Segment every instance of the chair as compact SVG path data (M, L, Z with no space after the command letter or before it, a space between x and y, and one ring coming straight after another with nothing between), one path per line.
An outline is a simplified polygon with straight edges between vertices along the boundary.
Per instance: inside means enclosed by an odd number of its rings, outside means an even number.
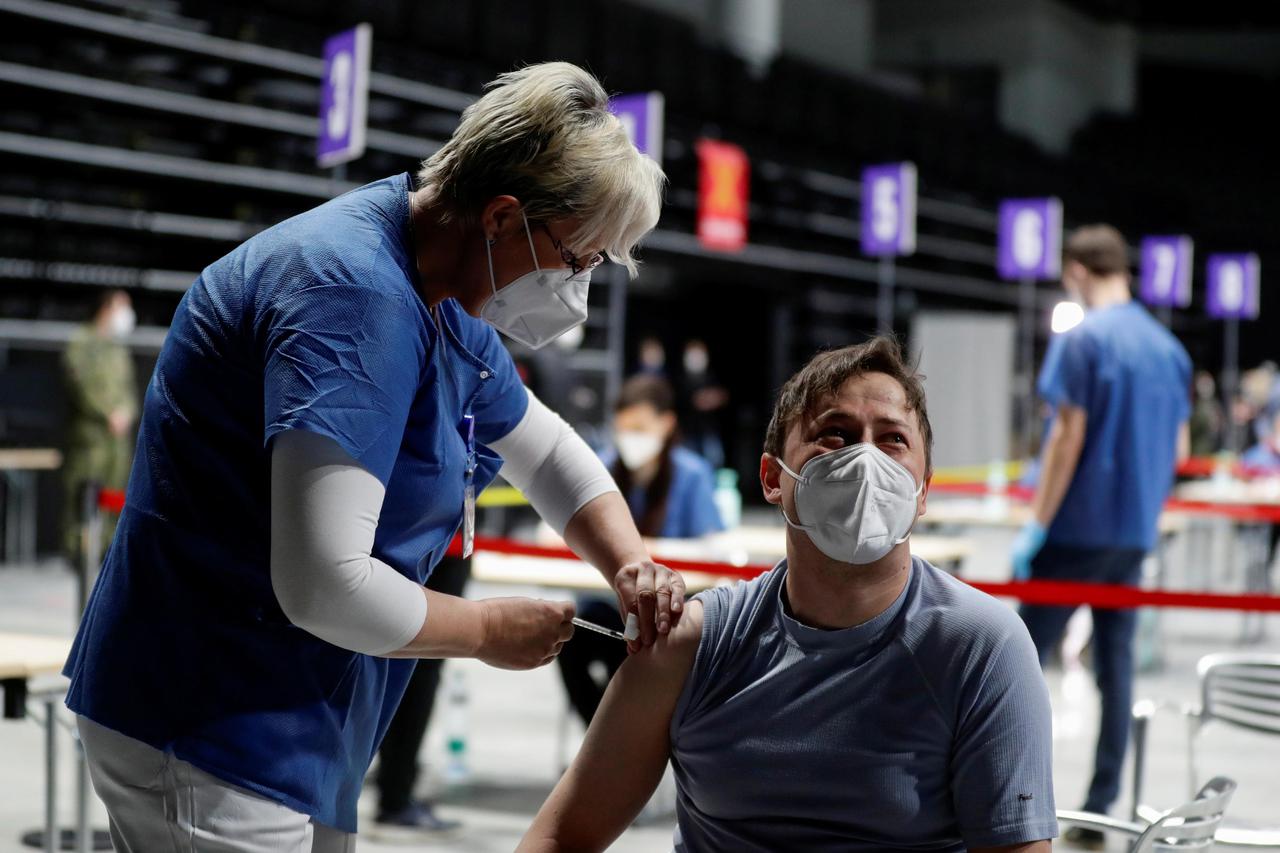
M1180 709L1188 722L1188 762L1189 788L1194 791L1198 774L1196 748L1199 734L1210 721L1264 734L1280 736L1280 654L1252 653L1218 653L1202 657L1196 668L1202 693L1199 705ZM1134 806L1133 817L1150 819L1153 810L1141 804L1148 724L1156 711L1171 708L1167 704L1143 700L1135 704L1133 711L1134 771L1132 790ZM1273 828L1242 828L1229 826L1220 828L1216 842L1223 845L1255 847L1280 847L1280 825Z
M1191 801L1169 811L1156 814L1151 822L1141 821L1131 822L1091 812L1059 810L1057 816L1060 822L1107 832L1116 832L1135 837L1129 853L1151 853L1159 851L1211 850L1222 816L1236 788L1236 783L1224 777L1217 777L1205 784Z

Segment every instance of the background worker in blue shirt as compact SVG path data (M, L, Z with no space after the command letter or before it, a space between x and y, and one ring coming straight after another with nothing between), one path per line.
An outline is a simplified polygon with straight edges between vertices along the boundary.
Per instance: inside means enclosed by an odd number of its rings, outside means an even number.
M524 388L494 329L536 349L585 320L589 271L608 255L634 273L633 246L657 221L664 177L656 164L638 154L593 76L568 63L546 63L504 75L464 112L455 134L414 175L402 174L364 186L260 233L203 271L180 302L147 392L127 502L65 670L89 765L119 850L169 851L177 838L199 838L202 851L351 850L362 781L418 658L473 657L503 668L522 669L549 663L572 633L573 604L512 598L467 601L422 587L459 529L472 533L474 498L501 471L579 554L602 570L627 612L638 612L643 645L676 623L684 585L674 573L651 562L617 486L586 443Z
M1030 520L1014 542L1014 577L1136 585L1143 560L1156 543L1158 517L1173 482L1176 465L1187 454L1191 364L1178 340L1130 298L1128 249L1122 235L1109 225L1092 225L1073 232L1064 248L1063 285L1072 298L1087 306L1083 322L1052 340L1038 382L1039 395L1056 409L1041 455L1041 468ZM1094 775L1083 807L1104 814L1117 797L1130 720L1136 610L1093 609L1093 661L1102 707ZM1043 664L1060 638L1074 607L1026 605L1020 609ZM1074 828L1063 838L1101 846L1102 833Z
M614 446L601 456L625 498L640 533L646 537L695 538L725 530L714 497L714 473L708 461L680 445L674 389L663 377L641 373L624 382L614 407ZM571 702L584 722L590 724L609 681L628 655L619 641L591 632L578 632L556 659ZM578 602L579 616L620 631L623 627L615 603L600 597L581 597ZM603 663L607 676L600 682L590 673L592 662Z

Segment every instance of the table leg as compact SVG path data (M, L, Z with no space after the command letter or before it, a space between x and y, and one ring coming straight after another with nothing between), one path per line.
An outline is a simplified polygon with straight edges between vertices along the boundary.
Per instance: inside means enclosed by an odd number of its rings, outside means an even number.
M56 818L57 778L57 724L55 716L56 698L50 698L45 700L46 748L46 792L44 850L48 853L54 853L58 847L59 835Z
M23 719L26 715L27 687L26 680L22 678L13 678L0 681L0 687L3 691L4 698L3 703L3 719Z

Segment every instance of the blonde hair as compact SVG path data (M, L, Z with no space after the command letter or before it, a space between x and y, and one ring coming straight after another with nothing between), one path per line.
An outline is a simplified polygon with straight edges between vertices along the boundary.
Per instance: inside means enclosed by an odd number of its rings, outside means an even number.
M666 177L658 165L635 148L618 118L609 111L608 94L591 74L568 62L550 62L528 66L502 75L488 85L486 94L463 111L459 125L448 142L421 165L420 183L433 191L444 220L472 221L487 202L497 195L510 194L521 202L530 221L544 221L564 217L578 217L582 225L564 241L575 254L598 248L635 276L637 263L631 254L635 244L657 224Z

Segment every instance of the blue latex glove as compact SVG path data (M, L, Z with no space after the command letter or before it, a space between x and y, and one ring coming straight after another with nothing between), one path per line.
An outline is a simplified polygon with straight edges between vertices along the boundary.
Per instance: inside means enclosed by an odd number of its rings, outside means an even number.
M1044 544L1048 530L1034 519L1027 522L1015 539L1011 551L1013 574L1014 580L1026 580L1030 577L1031 569L1031 560L1041 549Z

